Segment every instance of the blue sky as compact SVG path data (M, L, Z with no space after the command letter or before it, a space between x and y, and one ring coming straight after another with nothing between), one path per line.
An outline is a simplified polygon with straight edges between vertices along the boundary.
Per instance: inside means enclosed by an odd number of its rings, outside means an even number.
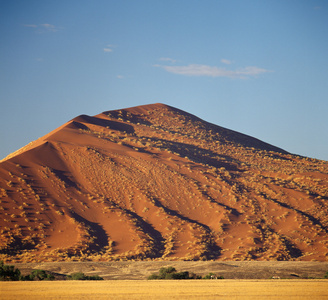
M215 1L171 0L133 0L82 0L76 1L20 0L0 1L0 101L1 107L0 130L0 154L1 158L54 129L80 114L94 115L104 111L159 102L185 110L215 124L253 136L293 153L320 159L328 160L328 2L323 0L253 0L219 0Z

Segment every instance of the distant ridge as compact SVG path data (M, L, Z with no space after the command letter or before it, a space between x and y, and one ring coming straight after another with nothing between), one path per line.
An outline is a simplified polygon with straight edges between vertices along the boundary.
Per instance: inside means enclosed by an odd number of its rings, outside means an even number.
M310 260L327 261L328 253L327 229L328 223L328 162L292 155L284 150L247 135L212 124L182 110L159 103L116 110L106 111L95 116L80 115L51 132L10 155L0 162L0 260L25 262L52 261L165 260Z

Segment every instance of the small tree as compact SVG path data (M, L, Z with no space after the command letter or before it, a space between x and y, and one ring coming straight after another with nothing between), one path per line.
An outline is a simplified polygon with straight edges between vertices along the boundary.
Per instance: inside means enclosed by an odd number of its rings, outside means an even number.
M95 276L87 276L87 280L104 280L104 278L103 278L98 275L93 275Z
M73 280L86 280L86 277L84 273L80 272L75 272L77 273L73 273L67 277L70 279Z
M150 280L153 280L160 279L159 276L160 275L153 274L147 277L149 278L146 279Z
M44 270L36 269L38 270L33 270L30 276L30 280L53 280L55 279L54 275L50 274L49 274Z
M206 275L202 278L205 279L224 279L224 277L222 276L217 276L217 275L213 273L210 273Z
M20 270L11 265L4 265L3 261L0 261L0 280L3 281L16 281L20 280L21 274Z
M150 275L147 279L149 280L158 279L199 279L202 277L195 275L197 274L189 274L189 272L187 271L179 272L178 273L174 267L170 267L164 268L164 267L159 270L159 275L155 274Z
M158 276L162 279L170 279L172 278L172 274L176 272L176 269L173 267L166 267L168 268L162 267L159 271L160 275Z
M191 278L189 276L189 272L187 271L182 271L184 272L173 273L169 275L173 275L169 277L173 279L187 279Z

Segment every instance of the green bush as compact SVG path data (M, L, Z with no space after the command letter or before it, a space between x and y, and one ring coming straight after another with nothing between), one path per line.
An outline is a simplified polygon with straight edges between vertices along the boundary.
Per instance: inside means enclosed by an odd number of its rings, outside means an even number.
M3 261L0 261L0 281L15 281L22 280L20 281L49 280L54 280L55 278L54 274L47 273L47 271L39 269L33 270L30 275L23 276L18 268L16 268L13 266L4 264ZM98 275L90 276L88 276L81 272L77 272L67 276L67 279L72 280L104 280L103 278Z
M162 267L159 271L160 275L159 274L161 280L162 279L170 279L170 278L174 272L175 273L176 273L176 269L174 267L170 267L166 268Z
M87 276L87 280L104 280L104 278L103 278L98 275L93 275L95 276Z
M72 275L68 275L68 279L73 280L86 280L86 275L84 273L80 272L78 272L74 273L70 274Z
M178 280L183 279L199 279L202 277L195 275L197 274L189 274L189 272L187 271L179 272L178 273L174 267L170 267L164 268L164 267L159 270L159 275L155 274L150 275L147 279L149 280L160 279L174 279Z
M153 280L160 279L159 276L160 275L153 274L147 277L149 278L146 279L150 280Z
M48 274L45 270L35 269L37 270L33 270L29 276L30 280L53 280L55 279L54 275L50 274Z
M191 278L189 276L189 272L187 271L182 271L184 272L173 273L169 274L173 276L169 276L173 279L187 279ZM170 279L169 277L168 279Z
M21 279L21 274L20 270L10 265L4 265L3 261L0 261L0 280L3 281L17 281Z
M205 279L224 279L224 277L222 276L217 276L217 275L213 273L210 273L206 275L202 278Z

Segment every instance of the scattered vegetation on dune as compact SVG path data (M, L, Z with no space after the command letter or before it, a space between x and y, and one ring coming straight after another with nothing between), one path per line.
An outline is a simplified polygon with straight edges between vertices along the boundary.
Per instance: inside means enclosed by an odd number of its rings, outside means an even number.
M328 162L297 156L255 139L203 121L194 116L168 106L158 104L147 106L107 112L94 117L82 116L76 118L61 129L36 142L26 151L22 150L0 164L0 260L21 262L48 261L170 260L327 260L328 254L327 228L328 224Z

